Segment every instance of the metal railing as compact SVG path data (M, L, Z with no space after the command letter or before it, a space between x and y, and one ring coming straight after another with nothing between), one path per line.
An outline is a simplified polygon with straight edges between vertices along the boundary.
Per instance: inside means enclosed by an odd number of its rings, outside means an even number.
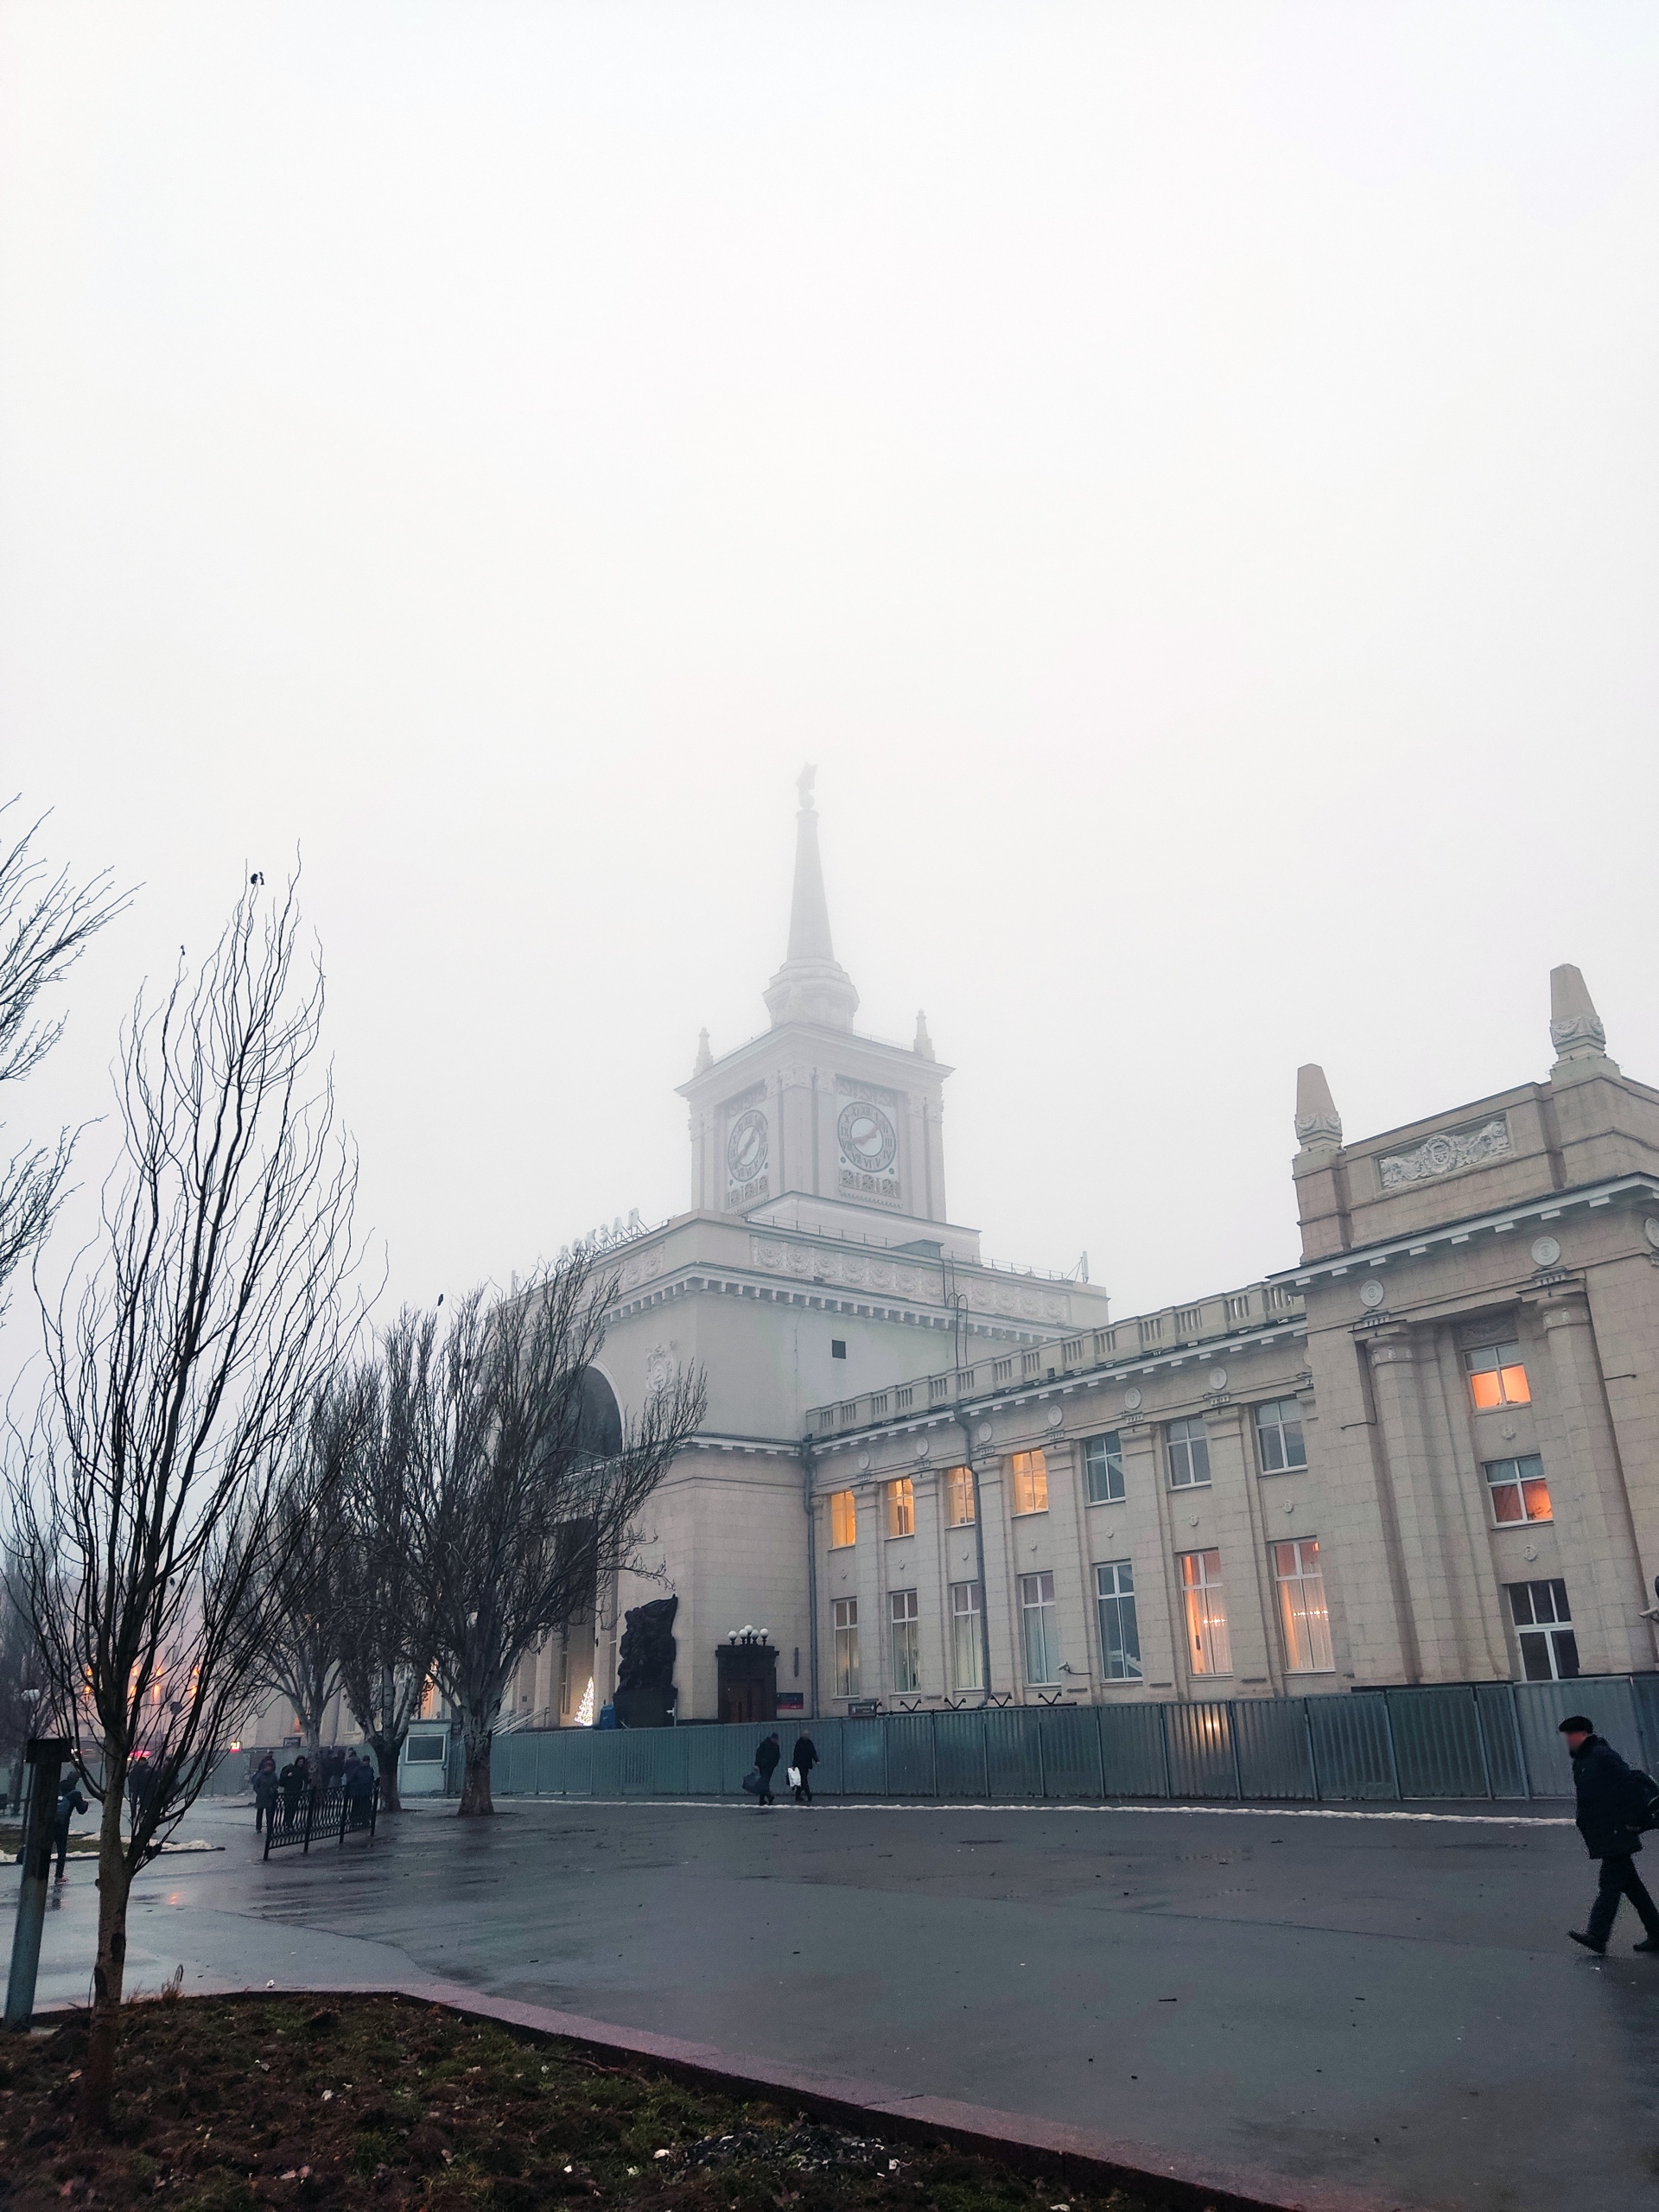
M1559 1721L1580 1707L1631 1763L1659 1769L1659 1675L1549 1683L1483 1683L1205 1703L979 1707L848 1719L781 1717L775 1726L785 1749L804 1727L821 1754L811 1785L822 1796L995 1800L1147 1798L1328 1802L1571 1797L1573 1782ZM570 1728L499 1736L492 1750L492 1789L499 1796L738 1796L764 1726L609 1731Z
M336 1785L321 1791L311 1784L296 1793L280 1793L265 1816L264 1860L273 1850L297 1845L307 1854L312 1841L335 1838L342 1847L348 1834L365 1833L372 1840L377 1826L379 1786L378 1776L366 1791L353 1791Z

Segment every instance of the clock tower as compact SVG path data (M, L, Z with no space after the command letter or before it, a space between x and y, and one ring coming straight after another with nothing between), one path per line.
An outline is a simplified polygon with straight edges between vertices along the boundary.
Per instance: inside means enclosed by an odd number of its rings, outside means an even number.
M815 770L808 766L799 779L795 871L786 957L763 994L772 1022L767 1030L716 1061L703 1034L694 1076L680 1090L690 1106L694 1209L780 1225L812 1226L895 1246L946 1220L941 1120L943 1082L951 1071L936 1060L923 1017L909 1049L855 1033L856 988L834 956L813 796Z

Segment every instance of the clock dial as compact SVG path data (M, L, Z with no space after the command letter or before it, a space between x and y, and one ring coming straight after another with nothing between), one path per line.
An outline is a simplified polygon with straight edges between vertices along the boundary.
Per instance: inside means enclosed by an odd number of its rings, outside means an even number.
M891 1169L897 1154L897 1138L893 1125L885 1112L872 1102L858 1100L848 1105L840 1114L837 1128L842 1158L849 1166L868 1173L880 1174Z
M769 1157L769 1135L765 1114L753 1108L739 1116L728 1132L727 1147L728 1174L733 1183L743 1185L752 1182L765 1174Z

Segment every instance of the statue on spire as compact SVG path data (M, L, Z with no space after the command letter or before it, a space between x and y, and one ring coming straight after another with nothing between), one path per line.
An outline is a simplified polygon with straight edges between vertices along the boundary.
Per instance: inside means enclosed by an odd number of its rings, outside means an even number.
M814 807L813 794L817 772L816 765L804 765L797 780L802 811L812 810Z

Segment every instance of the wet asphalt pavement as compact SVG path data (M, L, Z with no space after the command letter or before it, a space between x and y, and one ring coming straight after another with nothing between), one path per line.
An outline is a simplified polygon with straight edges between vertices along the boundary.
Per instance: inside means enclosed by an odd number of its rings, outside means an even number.
M259 1862L249 1809L204 1806L182 1832L226 1844L225 1852L158 1861L134 1893L132 1983L152 1988L182 1962L188 1988L433 1978L880 2085L1045 2117L1304 2178L1335 2178L1407 2205L1504 2212L1659 2210L1659 1961L1630 1955L1640 1928L1624 1913L1599 1963L1564 1939L1586 1912L1594 1874L1560 1805L1466 1820L993 1807L777 1808L545 1800L505 1802L494 1822L460 1823L448 1808L425 1806L384 1825L378 1839ZM75 1866L48 1926L41 1999L82 1996L92 1948L92 1868Z

